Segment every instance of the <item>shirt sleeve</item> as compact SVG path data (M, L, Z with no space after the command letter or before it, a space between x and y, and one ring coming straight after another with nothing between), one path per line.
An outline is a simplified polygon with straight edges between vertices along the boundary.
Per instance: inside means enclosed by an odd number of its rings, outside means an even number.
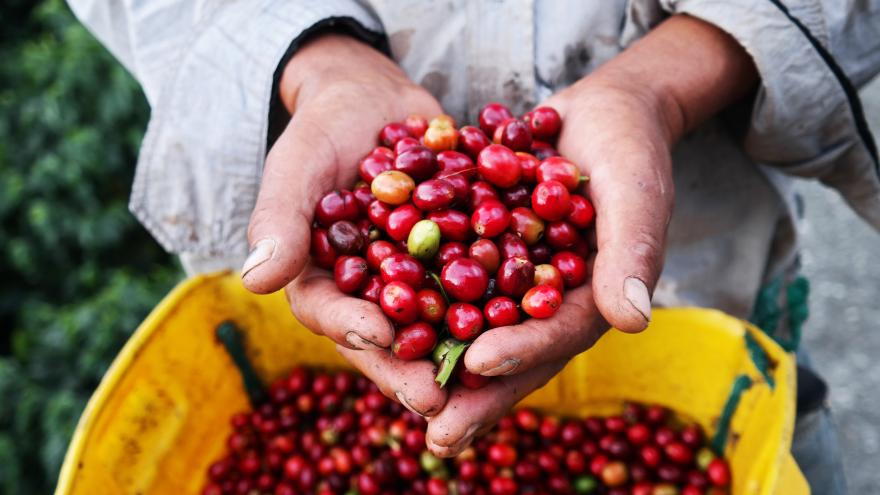
M850 77L863 84L880 70L880 36L876 33L880 7L876 2L843 2L808 0L782 2L778 0L752 0L733 2L722 0L631 0L628 6L628 38L633 39L645 33L669 14L687 14L713 24L728 33L740 43L753 59L760 75L761 83L752 103L750 119L744 142L745 151L757 162L791 175L818 179L839 192L853 209L876 228L880 229L880 170L875 143L864 116L858 94Z
M220 2L195 2L187 0L69 0L73 11L141 83L153 110L140 152L129 208L167 251L206 257L243 257L247 249L246 234L249 217L255 202L266 151L274 76L278 67L308 35L322 28L341 28L378 47L387 44L380 22L370 8L358 0L243 0Z

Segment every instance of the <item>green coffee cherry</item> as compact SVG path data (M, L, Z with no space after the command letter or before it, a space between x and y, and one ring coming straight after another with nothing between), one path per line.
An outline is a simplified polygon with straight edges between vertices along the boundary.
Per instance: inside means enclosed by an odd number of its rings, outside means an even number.
M593 477L588 475L584 475L579 477L574 480L574 489L577 494L588 494L593 493L597 489L598 485L597 480Z
M438 225L434 222L430 220L421 220L414 225L411 230L407 242L407 247L410 255L418 259L426 260L435 256L439 250L441 234Z

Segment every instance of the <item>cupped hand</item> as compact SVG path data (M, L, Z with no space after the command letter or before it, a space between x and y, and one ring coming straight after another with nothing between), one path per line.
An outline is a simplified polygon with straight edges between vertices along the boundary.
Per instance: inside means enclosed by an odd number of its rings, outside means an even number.
M393 327L377 305L341 293L335 285L332 274L309 264L310 233L315 206L323 195L334 189L349 188L357 181L357 162L375 146L378 129L415 113L429 117L442 114L440 105L427 91L410 81L392 61L372 48L352 38L340 35L324 35L303 46L286 66L280 84L280 98L293 117L268 154L258 197L249 225L248 236L252 251L242 269L242 280L248 289L257 293L268 293L284 288L293 313L308 328L333 340L343 348L357 351L343 352L346 357L377 384L383 392L421 415L435 415L446 401L446 393L434 383L433 363L425 362L403 362L392 358L388 349L394 337Z

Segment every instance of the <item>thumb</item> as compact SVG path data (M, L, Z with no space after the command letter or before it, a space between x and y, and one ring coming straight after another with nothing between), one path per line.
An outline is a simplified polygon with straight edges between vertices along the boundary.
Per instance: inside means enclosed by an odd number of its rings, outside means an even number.
M241 270L242 281L248 290L258 293L269 293L283 288L302 271L309 257L311 227L314 213L313 208L323 193L332 189L335 181L336 159L334 147L322 130L304 115L296 115L273 146L266 160L259 193L250 221L248 232L250 252Z

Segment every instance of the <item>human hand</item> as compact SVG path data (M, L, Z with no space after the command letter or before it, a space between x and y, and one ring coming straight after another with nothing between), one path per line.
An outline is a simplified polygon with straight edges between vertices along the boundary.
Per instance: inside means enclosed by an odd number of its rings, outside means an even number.
M464 449L475 435L487 430L517 402L557 374L571 357L591 347L611 324L626 332L641 332L650 321L652 292L662 269L666 231L671 215L674 195L670 149L685 131L744 95L754 84L756 77L750 59L736 42L715 27L690 17L673 17L607 65L544 102L562 114L563 126L557 147L561 154L575 162L590 179L584 186L597 211L595 248L592 277L588 285L565 293L564 302L555 316L545 320L529 320L519 325L491 329L478 337L464 356L468 371L498 377L480 390L452 389L448 403L439 415L429 419L427 444L436 455L452 456Z
M446 393L434 383L434 365L427 361L405 362L394 359L387 350L394 337L393 327L376 304L343 294L336 288L332 273L309 264L310 233L315 206L323 195L334 189L349 188L358 179L357 162L375 146L378 130L413 113L431 117L442 113L440 105L427 91L410 81L395 63L372 48L352 38L340 35L325 35L311 41L299 50L286 66L280 85L281 99L293 117L267 156L261 187L249 227L248 236L252 250L242 269L242 280L248 289L257 293L269 293L284 287L293 313L308 328L335 341L341 348L355 349L342 354L377 384L383 392L419 414L430 415L439 412L446 400Z

